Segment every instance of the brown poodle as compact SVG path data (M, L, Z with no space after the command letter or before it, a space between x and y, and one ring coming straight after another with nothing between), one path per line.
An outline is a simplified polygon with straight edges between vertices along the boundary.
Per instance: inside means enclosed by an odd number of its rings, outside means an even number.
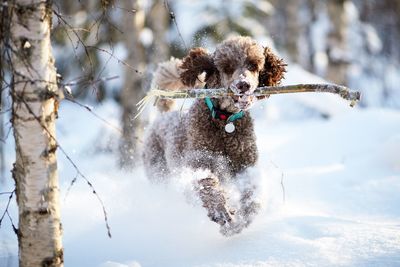
M239 232L250 224L260 205L254 199L255 186L251 182L252 177L246 177L251 181L239 189L240 194L237 207L229 205L229 199L223 186L238 182L247 168L255 165L258 157L253 121L248 110L256 100L252 94L257 87L277 85L283 77L286 65L268 47L264 48L255 41L249 37L235 37L226 40L217 46L215 52L210 54L203 48L193 48L183 60L175 59L160 64L154 76L153 85L166 90L178 90L194 88L229 88L237 96L211 99L196 99L188 112L183 114L177 111L164 113L155 121L149 130L145 143L145 149L143 156L145 167L149 178L154 180L163 179L183 166L195 169L204 169L210 171L207 176L197 180L194 187L208 213L211 220L217 222L221 227L221 233L225 235L231 235ZM158 107L164 111L168 111L174 103L170 100L159 100Z

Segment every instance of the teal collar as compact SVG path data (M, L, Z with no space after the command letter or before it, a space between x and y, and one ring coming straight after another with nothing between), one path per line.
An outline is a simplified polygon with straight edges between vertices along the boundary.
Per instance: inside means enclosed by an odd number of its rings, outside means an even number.
M236 113L231 113L217 109L218 108L215 108L210 98L206 96L205 101L205 102L207 106L211 112L212 118L215 119L225 120L229 122L232 122L241 118L244 117L244 111L242 111L242 110Z

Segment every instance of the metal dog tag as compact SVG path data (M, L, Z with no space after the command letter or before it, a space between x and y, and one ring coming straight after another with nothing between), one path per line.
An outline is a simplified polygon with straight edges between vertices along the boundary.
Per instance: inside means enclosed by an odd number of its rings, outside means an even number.
M233 133L235 131L235 127L233 123L231 122L229 122L229 123L225 125L225 131L228 133Z

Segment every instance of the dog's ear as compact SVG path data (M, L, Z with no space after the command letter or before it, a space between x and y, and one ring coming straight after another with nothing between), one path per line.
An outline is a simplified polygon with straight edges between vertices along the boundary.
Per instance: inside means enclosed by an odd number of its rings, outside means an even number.
M203 48L194 48L190 50L188 55L184 59L183 57L182 63L179 67L183 70L180 75L181 81L187 86L191 86L191 87L195 86L197 79L198 81L198 76L204 72L206 73L206 76L204 82L207 82L211 76L212 76L218 71L214 63L211 55L207 53L207 51Z
M264 53L265 61L263 69L260 71L259 76L259 82L258 86L260 87L267 86L274 86L279 84L280 82L284 77L284 73L286 72L286 68L287 64L284 63L283 59L278 58L272 51L270 48L266 47L265 49L264 47Z

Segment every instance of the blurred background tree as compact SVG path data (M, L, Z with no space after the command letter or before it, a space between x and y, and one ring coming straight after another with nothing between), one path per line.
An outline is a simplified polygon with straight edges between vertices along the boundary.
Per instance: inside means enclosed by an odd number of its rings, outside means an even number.
M135 0L123 0L124 10L135 10L135 12L123 12L123 19L122 30L124 33L124 37L123 41L128 54L126 61L130 66L134 66L140 71L141 75L131 75L128 69L125 72L124 84L120 94L120 101L122 108L122 113L123 137L120 146L120 164L125 167L134 166L139 156L138 151L140 151L141 139L143 135L143 130L146 123L139 117L135 119L136 111L136 105L145 95L148 89L148 80L151 79L151 70L159 60L167 60L169 57L169 52L166 40L166 34L168 27L168 12L162 1L156 1L148 2L149 6L144 5L145 1Z

